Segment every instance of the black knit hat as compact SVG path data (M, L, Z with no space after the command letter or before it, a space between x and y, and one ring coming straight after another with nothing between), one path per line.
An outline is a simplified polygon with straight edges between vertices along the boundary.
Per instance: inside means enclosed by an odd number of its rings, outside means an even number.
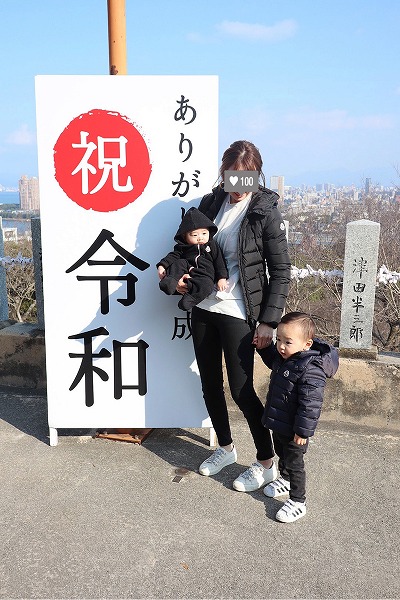
M186 213L182 207L182 220L177 232L176 231L175 239L184 239L185 234L196 229L208 229L210 233L210 239L215 235L218 230L217 226L205 215L196 208L192 206Z

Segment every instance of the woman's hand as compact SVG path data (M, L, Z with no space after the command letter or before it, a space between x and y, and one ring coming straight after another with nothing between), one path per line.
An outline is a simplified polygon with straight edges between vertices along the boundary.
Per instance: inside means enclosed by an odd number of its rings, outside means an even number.
M261 349L265 348L271 344L273 336L273 328L265 323L260 323L256 329L253 339L253 343L257 349Z
M189 274L184 274L178 282L176 289L177 292L183 295L184 294L188 291L188 286L187 288L186 280L191 277L190 276Z

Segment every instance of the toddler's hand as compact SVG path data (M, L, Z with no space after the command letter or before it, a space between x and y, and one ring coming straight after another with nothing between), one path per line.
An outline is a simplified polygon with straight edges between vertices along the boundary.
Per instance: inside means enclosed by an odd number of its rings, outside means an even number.
M217 283L217 287L218 291L223 291L227 289L227 280L224 278L220 278Z
M294 442L299 445L305 445L307 442L307 438L303 438L295 434L294 437Z
M166 271L164 267L160 266L159 266L157 270L158 272L159 279L162 280L166 275Z

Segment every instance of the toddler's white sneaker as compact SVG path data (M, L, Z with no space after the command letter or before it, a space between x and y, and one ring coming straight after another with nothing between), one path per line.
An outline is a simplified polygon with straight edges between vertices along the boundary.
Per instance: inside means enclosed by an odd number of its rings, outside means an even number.
M306 507L305 503L298 502L288 499L282 507L276 514L276 519L281 522L286 523L290 523L296 521L302 517L306 515Z
M281 477L279 477L264 488L263 493L268 497L274 498L286 495L289 493L290 487L290 482L286 480Z

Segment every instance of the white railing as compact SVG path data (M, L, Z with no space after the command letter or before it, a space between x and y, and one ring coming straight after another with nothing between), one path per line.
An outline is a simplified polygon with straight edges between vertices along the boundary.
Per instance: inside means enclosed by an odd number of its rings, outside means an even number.
M17 264L19 265L32 264L33 262L33 258L25 257L22 256L20 252L16 257L11 257L7 256L3 257L0 257L0 266L2 266L6 268Z
M299 268L295 266L291 266L291 279L299 281L311 276L315 278L330 280L334 278L343 279L343 271L338 269L331 270L315 269L307 264L305 268ZM386 284L394 283L395 284L400 282L400 273L395 271L391 271L383 264L379 269L377 275L377 284L381 283ZM25 265L33 263L33 258L27 257L23 257L20 252L16 257L0 257L0 265L6 268L16 265Z
M293 266L291 268L291 279L298 281L302 280L310 276L317 278L329 280L336 278L343 279L343 271L338 269L330 270L315 269L309 265L304 268L300 268ZM383 264L379 269L377 275L377 285L381 283L386 285L392 283L396 284L400 282L400 273L391 271Z

